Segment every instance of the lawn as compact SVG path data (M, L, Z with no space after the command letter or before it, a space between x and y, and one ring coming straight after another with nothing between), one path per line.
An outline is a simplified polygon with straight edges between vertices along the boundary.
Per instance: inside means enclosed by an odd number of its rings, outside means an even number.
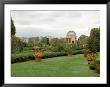
M71 57L66 56L58 57L50 58L41 60L43 61L41 62L35 62L34 60L30 61L24 62L19 63L11 64L11 76L14 77L97 77L101 75L97 74L95 70L90 70L88 65L87 62L86 58L82 55L84 54L77 54L79 55L74 55Z

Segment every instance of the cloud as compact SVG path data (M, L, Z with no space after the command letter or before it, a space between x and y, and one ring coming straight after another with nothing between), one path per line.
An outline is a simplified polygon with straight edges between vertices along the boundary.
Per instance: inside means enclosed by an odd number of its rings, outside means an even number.
M95 27L99 27L100 21L100 11L21 11L17 10L15 11L11 11L11 15L14 21L16 27L16 31L17 31L16 35L21 37L22 36L28 37L37 36L49 35L57 37L64 37L69 30L72 30L76 32L77 36L81 35L82 33L86 35L89 35L89 33L91 29L91 28Z

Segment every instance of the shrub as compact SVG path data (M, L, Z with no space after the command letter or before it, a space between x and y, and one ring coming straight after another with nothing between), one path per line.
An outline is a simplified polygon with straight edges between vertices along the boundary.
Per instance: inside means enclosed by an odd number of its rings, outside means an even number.
M16 53L11 55L11 63L22 62L29 61L30 60L34 60L35 58L32 52L33 51L24 51L21 53ZM66 52L45 52L42 57L42 58L46 59L44 58L49 58L63 56L67 56L68 53ZM75 50L77 51L73 51L72 54L74 55L78 54L82 54L83 52L83 50Z
M95 70L95 68L94 64L90 64L89 67L91 70Z
M84 50L76 50L72 52L72 55L81 54L85 53L84 52Z
M97 60L93 63L95 64L90 64L89 67L90 69L95 70L96 70L97 73L100 74L100 60Z
M19 53L13 54L11 56L11 63L22 62L30 60L33 60L34 58L33 54L31 53L33 52L26 52L24 51L23 53Z
M95 63L95 69L98 74L100 73L100 60L96 60Z
M61 56L66 56L68 54L65 52L51 52L47 53L44 53L43 58L49 58Z
M95 51L98 52L100 51L100 29L98 28L94 28L92 29L91 29L90 33L90 37L88 38L87 47L90 51L95 52Z
M65 56L69 53L65 52L47 52L49 53L44 53L43 58L49 58L61 56ZM72 54L73 55L79 54L83 54L84 51L82 50L75 50L77 51L73 51Z

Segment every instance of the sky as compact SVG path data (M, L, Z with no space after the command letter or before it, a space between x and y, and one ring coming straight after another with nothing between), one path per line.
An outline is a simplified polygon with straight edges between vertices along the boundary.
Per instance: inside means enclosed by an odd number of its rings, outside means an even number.
M14 22L16 29L16 36L19 37L32 37L43 36L60 37L65 37L68 31L73 31L75 32L77 37L79 37L81 35L85 35L89 36L90 34L90 30L93 28L98 28L100 23L100 11L22 11L24 10L20 11L18 10L14 11L15 10L11 11L11 16Z

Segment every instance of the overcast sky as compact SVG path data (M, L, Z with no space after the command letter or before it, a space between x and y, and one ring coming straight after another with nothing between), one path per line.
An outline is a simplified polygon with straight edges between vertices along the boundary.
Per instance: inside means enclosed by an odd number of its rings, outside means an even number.
M61 37L65 37L68 31L72 30L75 31L75 32L77 36L78 37L83 34L89 36L91 28L98 27L99 27L100 19L100 12L98 11L11 11L11 16L14 21L16 28L16 36L21 37L29 37L44 36Z

